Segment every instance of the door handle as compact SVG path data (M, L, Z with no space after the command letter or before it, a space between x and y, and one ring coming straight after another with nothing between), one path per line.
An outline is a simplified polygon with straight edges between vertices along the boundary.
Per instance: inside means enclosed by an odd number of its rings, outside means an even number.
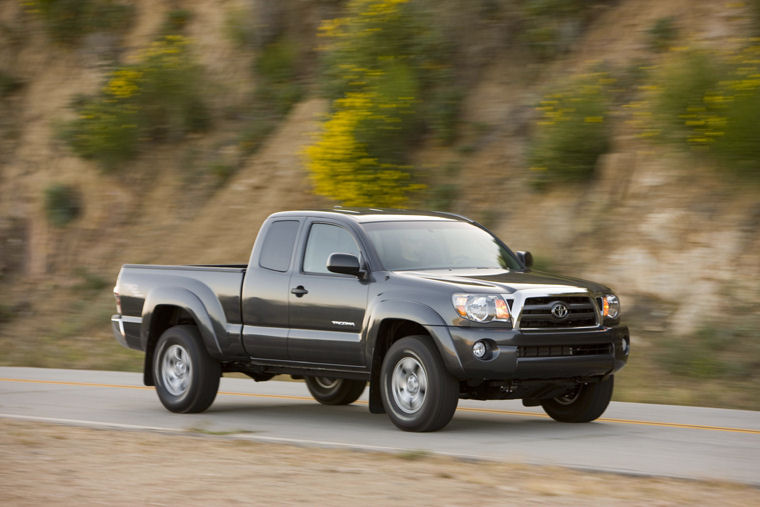
M291 293L297 296L297 297L301 297L306 294L308 294L308 290L307 290L301 285L298 286L298 287L291 289Z

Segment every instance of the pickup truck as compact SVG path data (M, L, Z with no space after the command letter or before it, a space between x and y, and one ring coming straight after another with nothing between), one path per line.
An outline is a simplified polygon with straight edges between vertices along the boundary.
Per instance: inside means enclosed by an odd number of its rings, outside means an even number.
M247 265L205 265L191 266L123 265L114 290L118 313L111 318L114 337L125 347L144 351L144 384L154 386L163 405L172 412L203 412L214 402L223 372L241 372L260 382L282 373L303 380L314 398L324 405L344 405L358 400L369 381L369 411L386 414L399 429L410 431L435 431L449 424L460 399L522 399L525 406L541 406L555 421L588 423L602 415L612 397L614 373L626 364L630 346L628 328L620 324L620 302L606 285L531 271L531 253L511 250L483 226L462 216L437 212L339 208L323 211L290 211L271 214L260 229Z

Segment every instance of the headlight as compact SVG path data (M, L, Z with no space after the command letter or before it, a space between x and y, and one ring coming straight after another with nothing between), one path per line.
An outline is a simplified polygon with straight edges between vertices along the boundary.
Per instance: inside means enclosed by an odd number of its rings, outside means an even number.
M619 300L617 296L613 294L608 294L603 297L603 317L611 319L617 319L620 314L620 304Z
M504 321L509 321L510 317L509 309L505 299L498 295L460 294L454 294L452 297L452 302L457 312L461 317L477 322Z

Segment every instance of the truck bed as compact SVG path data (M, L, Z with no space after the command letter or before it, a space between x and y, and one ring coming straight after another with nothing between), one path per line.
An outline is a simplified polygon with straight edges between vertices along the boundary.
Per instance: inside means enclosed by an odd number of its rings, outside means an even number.
M218 310L225 315L223 321L230 327L238 326L237 333L242 325L240 297L242 285L247 265L158 265L128 264L123 267L116 286L120 299L127 341L132 348L142 347L139 335L146 298L157 290L164 291L186 291L199 298L208 311L213 311L213 306L222 307ZM236 334L232 329L226 329L227 333Z

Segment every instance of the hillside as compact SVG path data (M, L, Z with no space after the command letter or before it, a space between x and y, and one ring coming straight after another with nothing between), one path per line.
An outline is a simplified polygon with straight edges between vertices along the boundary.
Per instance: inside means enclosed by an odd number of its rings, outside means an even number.
M305 0L277 9L263 1L181 0L174 5L136 0L130 23L118 32L88 31L73 44L54 40L41 17L17 1L0 2L0 72L14 83L0 99L0 364L70 367L140 369L140 355L120 348L111 337L108 317L113 310L112 285L121 263L202 263L245 262L261 221L272 211L336 204L314 194L303 149L313 143L331 106L319 90L320 22L345 14L344 2ZM410 207L446 209L478 218L514 248L532 250L541 269L600 280L618 290L632 331L634 355L618 381L620 399L717 405L760 409L755 390L760 369L760 285L760 185L725 168L715 158L643 137L637 107L652 87L647 73L689 46L727 52L742 46L758 24L748 3L636 0L597 3L582 19L569 17L559 27L561 45L552 56L538 56L514 35L522 28L502 2L437 2L433 13L457 38L457 78L462 94L453 141L442 142L427 134L417 141L411 154L417 177L428 188L411 196ZM105 172L96 161L79 158L61 136L61 124L75 119L78 96L97 94L116 67L136 62L176 17L202 70L201 95L205 101L209 127L164 141L143 144L137 156L117 171ZM601 72L614 77L611 112L605 126L611 137L591 179L536 187L530 168L531 144L540 128L542 98L575 77ZM263 79L261 39L271 40L269 32L285 33L299 48L291 81L300 85L299 98L257 138L245 134L260 127L259 95L270 83ZM45 196L56 183L76 190L77 216L61 227L51 223ZM662 31L666 50L652 50L652 40ZM662 19L671 19L672 32L654 29ZM455 30L460 22L472 29Z

